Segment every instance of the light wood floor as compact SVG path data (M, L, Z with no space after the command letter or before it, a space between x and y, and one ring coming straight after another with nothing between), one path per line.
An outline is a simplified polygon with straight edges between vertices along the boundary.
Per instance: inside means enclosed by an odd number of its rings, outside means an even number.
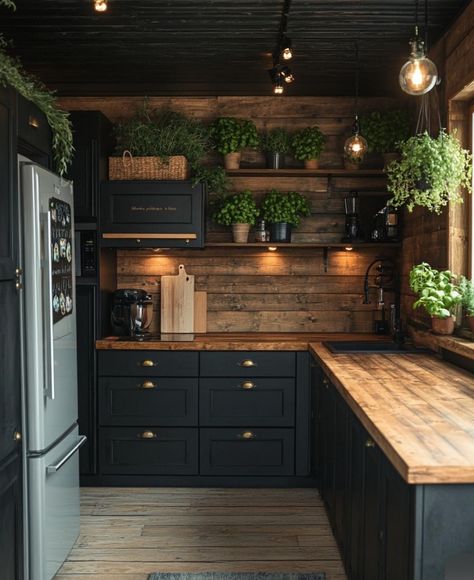
M82 532L69 557L57 575L55 580L146 580L149 573L157 571L169 572L190 571L260 571L326 572L328 580L346 580L344 570L318 491L311 489L201 489L178 488L82 488Z

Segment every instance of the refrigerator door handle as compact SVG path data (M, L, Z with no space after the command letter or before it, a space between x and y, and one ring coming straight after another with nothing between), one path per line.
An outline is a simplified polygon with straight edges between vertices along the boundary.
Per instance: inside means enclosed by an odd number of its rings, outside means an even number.
M56 464L47 466L46 470L48 474L55 473L61 469L67 462L78 450L87 440L87 437L84 435L80 436L78 441Z
M52 307L53 300L52 291L52 264L51 241L51 211L46 212L42 212L40 216L41 223L43 226L43 242L44 248L43 271L43 281L44 325L44 374L45 394L50 400L55 400L54 367L54 354L53 345L54 337Z

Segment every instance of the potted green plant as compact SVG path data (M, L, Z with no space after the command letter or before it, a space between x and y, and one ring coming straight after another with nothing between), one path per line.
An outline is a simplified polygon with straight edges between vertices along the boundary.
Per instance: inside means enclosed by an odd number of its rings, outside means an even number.
M453 333L455 321L454 311L456 306L462 302L462 293L460 287L456 284L455 277L449 270L441 271L434 269L428 264L424 262L413 267L409 275L409 280L410 288L419 296L413 305L413 308L423 307L431 317L432 329L436 334L448 335Z
M359 169L363 161L363 157L357 156L349 156L345 154L343 157L344 168L349 171L353 171Z
M254 225L259 214L256 204L252 196L251 191L247 190L246 191L223 197L217 205L213 215L213 220L220 225L232 226L234 243L247 243L250 226Z
M393 195L390 204L396 207L405 206L411 212L415 206L421 206L439 214L448 203L457 203L462 202L461 187L471 192L472 164L472 157L470 153L462 148L455 136L440 131L438 137L433 138L427 132L410 138L401 144L401 160L391 162L386 171L388 179L387 191Z
M205 155L209 145L209 138L208 131L201 122L188 118L180 113L164 109L150 109L146 100L144 104L131 118L117 123L114 127L116 142L115 156L109 159L109 179L129 180L140 179L150 180L177 179L185 179L189 177L190 167L196 167Z
M470 329L474 334L474 283L469 279L463 276L462 276L459 284L462 295L462 304L468 323Z
M410 135L410 116L407 110L401 109L394 109L386 111L374 111L365 115L361 115L360 122L361 132L367 141L369 153L377 153L383 156L386 168L390 162L398 159L399 143L408 139Z
M254 148L258 146L259 142L258 134L255 125L251 120L229 117L222 117L217 119L211 124L210 133L214 148L220 153L224 155L224 164L226 169L239 169L241 158L241 151L246 148Z
M290 134L285 128L275 128L263 133L261 138L262 150L266 153L267 163L267 167L273 169L280 169L285 167L285 154L290 150Z
M319 166L319 159L324 147L326 139L317 125L311 127L307 127L295 133L291 140L291 149L295 158L295 159L303 161L306 169L317 169Z
M301 194L297 192L291 191L287 193L280 192L272 190L265 195L261 205L262 218L270 224L270 241L275 242L283 242L287 243L291 242L291 233L292 227L297 227L302 216L309 216L311 208L309 201Z

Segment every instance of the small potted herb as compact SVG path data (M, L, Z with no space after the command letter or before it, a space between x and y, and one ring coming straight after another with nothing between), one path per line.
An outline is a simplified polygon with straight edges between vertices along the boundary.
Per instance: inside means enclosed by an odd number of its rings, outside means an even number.
M462 295L461 288L456 284L454 275L449 270L441 271L434 269L428 264L424 262L413 267L410 273L409 278L410 287L418 296L418 300L413 304L413 308L423 307L431 317L433 333L447 335L454 333L455 316L454 315L455 307L462 302Z
M250 191L247 190L242 192L224 197L217 205L213 215L213 220L220 225L232 226L233 236L234 243L247 243L250 226L255 224L259 213L255 202Z
M474 334L474 283L466 277L462 276L459 284L462 295L462 304L468 323L470 329Z
M319 166L319 159L325 144L325 138L318 126L313 126L302 129L294 134L291 140L291 148L295 159L304 161L306 169L317 169Z
M383 156L386 168L391 161L398 159L399 143L408 139L410 135L410 116L407 110L399 109L395 109L386 111L374 111L368 114L361 116L360 122L361 132L367 141L369 153L377 153Z
M361 165L363 161L363 157L359 156L349 156L345 154L343 157L344 168L349 171L352 171L360 169L360 165Z
M286 129L282 128L274 128L263 134L261 138L262 150L266 153L267 161L267 167L271 169L280 169L285 167L285 154L290 150L290 135Z
M224 165L226 169L239 169L241 158L241 151L246 148L254 148L258 146L259 140L257 130L253 121L244 119L229 117L221 117L212 123L210 129L210 135L215 149L220 153L224 155Z
M270 223L270 241L275 242L291 242L291 229L298 226L302 216L309 216L311 207L309 202L302 194L295 192L282 193L272 189L270 192L266 194L262 202L261 208L263 219Z
M405 206L411 212L415 206L427 207L430 211L440 214L443 208L449 203L462 203L461 187L471 192L472 164L472 157L470 153L462 148L457 138L441 130L437 138L431 137L427 132L410 138L401 144L401 160L391 162L387 169L388 183L387 190L393 196L390 202L395 207Z

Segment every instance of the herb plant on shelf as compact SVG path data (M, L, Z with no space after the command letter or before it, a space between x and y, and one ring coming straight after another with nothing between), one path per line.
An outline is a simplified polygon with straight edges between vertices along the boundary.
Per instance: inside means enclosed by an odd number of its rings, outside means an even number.
M314 126L310 127L307 127L295 133L291 140L291 148L295 159L304 161L306 169L317 169L319 166L319 159L324 148L326 139L318 126Z
M259 144L259 137L254 123L250 120L231 117L221 117L212 123L210 129L210 134L214 148L220 153L224 155L224 164L226 169L240 169L241 151L246 148L256 148Z
M452 334L454 330L455 317L454 314L456 306L462 302L462 289L456 282L454 274L448 270L443 271L439 271L433 268L427 263L423 262L413 267L409 275L409 280L410 288L419 296L413 305L413 308L423 307L431 317L433 331L437 334Z
M285 128L275 128L263 133L261 138L262 150L267 154L267 166L272 169L280 169L285 167L285 154L289 152L290 148L290 134Z
M462 276L459 284L462 295L462 304L467 320L470 329L474 334L474 282L466 277Z
M270 234L272 242L291 242L291 231L292 227L298 227L302 216L309 216L311 212L311 206L309 201L301 194L297 192L291 191L287 193L280 192L272 190L265 195L261 205L262 218L270 224Z
M410 116L407 110L399 109L395 109L386 111L374 111L365 115L361 115L360 121L361 133L367 141L368 145L368 151L381 154L384 158L386 166L398 157L399 143L407 140L410 135Z
M255 224L259 213L257 206L253 198L251 191L247 190L240 193L233 194L222 198L216 206L212 218L218 224L232 227L234 242L239 243L247 243L250 226Z
M440 214L442 210L449 202L454 203L462 203L461 187L471 192L472 166L472 157L470 153L462 148L455 136L447 134L443 129L436 138L431 137L427 132L410 138L401 144L401 160L391 162L387 169L388 183L387 190L393 196L390 202L395 207L406 206L410 213L416 205L425 207L431 211Z

